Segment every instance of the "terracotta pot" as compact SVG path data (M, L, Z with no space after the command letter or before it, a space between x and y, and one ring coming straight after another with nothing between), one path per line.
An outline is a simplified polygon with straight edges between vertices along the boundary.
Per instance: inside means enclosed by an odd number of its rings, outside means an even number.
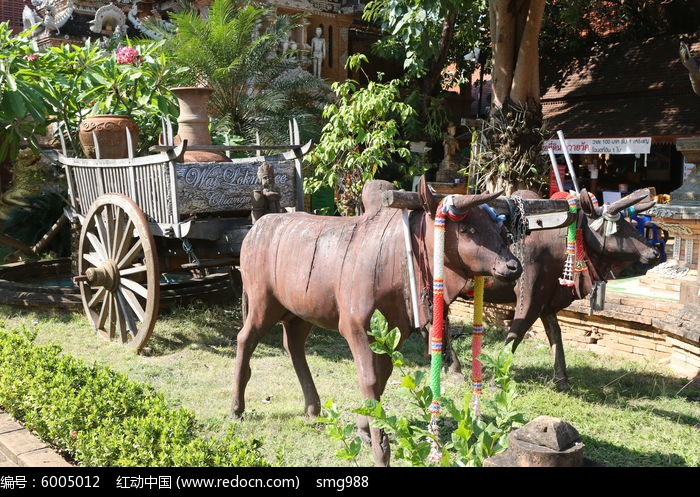
M178 133L174 138L175 145L186 139L189 146L198 145L213 145L209 129L208 105L210 96L214 90L209 87L177 87L170 89L178 100L180 112L178 119ZM231 162L228 157L217 152L188 150L183 155L183 162Z
M101 159L116 159L128 157L128 150L126 134L126 129L130 130L134 151L138 143L139 131L135 122L131 117L122 115L105 115L88 115L79 125L79 139L84 153L87 158L96 158L95 147L93 140L93 131L97 137Z

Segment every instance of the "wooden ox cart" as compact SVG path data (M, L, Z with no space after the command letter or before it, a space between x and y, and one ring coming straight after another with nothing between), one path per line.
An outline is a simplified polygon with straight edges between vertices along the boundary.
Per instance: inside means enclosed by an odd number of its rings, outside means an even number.
M242 241L251 226L251 212L255 191L261 190L258 169L262 164L273 165L276 189L279 193L279 206L287 210L303 210L301 160L311 144L300 145L296 123L290 129L290 145L268 146L191 146L188 150L212 150L242 152L256 154L227 162L182 162L188 144L151 147L152 155L119 159L87 159L68 157L64 148L58 159L66 174L70 204L66 214L80 229L77 252L74 256L74 281L79 287L85 312L96 331L107 339L119 340L126 346L140 350L145 346L153 330L159 310L161 282L168 278L224 269L233 275Z

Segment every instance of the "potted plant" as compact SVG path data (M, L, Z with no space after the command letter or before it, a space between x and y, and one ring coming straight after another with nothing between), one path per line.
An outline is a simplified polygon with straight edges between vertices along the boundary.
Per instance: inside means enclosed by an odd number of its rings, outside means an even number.
M137 45L127 43L106 54L99 64L86 73L87 89L81 96L82 100L89 103L89 114L81 120L79 134L85 156L94 157L93 133L97 133L102 158L118 158L127 156L126 139L126 129L130 131L134 145L139 150L147 149L149 145L156 143L162 115L173 116L177 114L177 101L168 89L182 82L187 68L174 68L169 64L170 59L164 51L162 42L148 42ZM138 136L145 133L148 141L139 143Z

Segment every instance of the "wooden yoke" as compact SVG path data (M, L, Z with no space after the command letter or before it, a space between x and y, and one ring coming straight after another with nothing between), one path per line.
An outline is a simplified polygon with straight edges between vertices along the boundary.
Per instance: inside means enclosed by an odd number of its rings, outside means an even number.
M560 228L568 225L574 221L574 216L568 209L568 202L564 199L519 199L517 203L521 203L526 216L529 230L536 230ZM401 190L390 190L382 192L382 205L388 207L413 210L422 209L422 207L418 193ZM518 208L515 200L511 197L500 196L487 204L499 215L505 215L507 223L511 224L518 215ZM438 194L437 197L445 197Z

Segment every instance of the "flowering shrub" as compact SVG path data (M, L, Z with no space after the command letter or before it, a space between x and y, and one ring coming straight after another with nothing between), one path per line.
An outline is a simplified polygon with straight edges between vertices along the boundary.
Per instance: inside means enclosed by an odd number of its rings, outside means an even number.
M127 46L123 46L116 51L115 56L117 63L122 64L136 64L139 60L140 55L138 50Z
M64 45L48 48L36 61L40 66L42 75L38 84L51 95L55 114L51 116L51 120L64 123L65 136L73 154L78 155L81 151L77 138L78 125L88 114L111 114L130 115L139 127L139 143L137 147L137 154L145 153L150 145L156 144L160 129L160 115L167 115L174 121L178 111L177 100L168 89L182 85L187 68L175 66L171 53L165 50L163 41L152 41L123 45L115 50L107 50L89 41L82 46Z
M130 46L121 46L116 51L107 53L99 65L95 66L94 70L87 74L93 85L91 89L86 92L85 97L90 100L91 114L112 114L131 115L140 104L147 105L152 95L155 74L141 67L142 58L138 50Z

